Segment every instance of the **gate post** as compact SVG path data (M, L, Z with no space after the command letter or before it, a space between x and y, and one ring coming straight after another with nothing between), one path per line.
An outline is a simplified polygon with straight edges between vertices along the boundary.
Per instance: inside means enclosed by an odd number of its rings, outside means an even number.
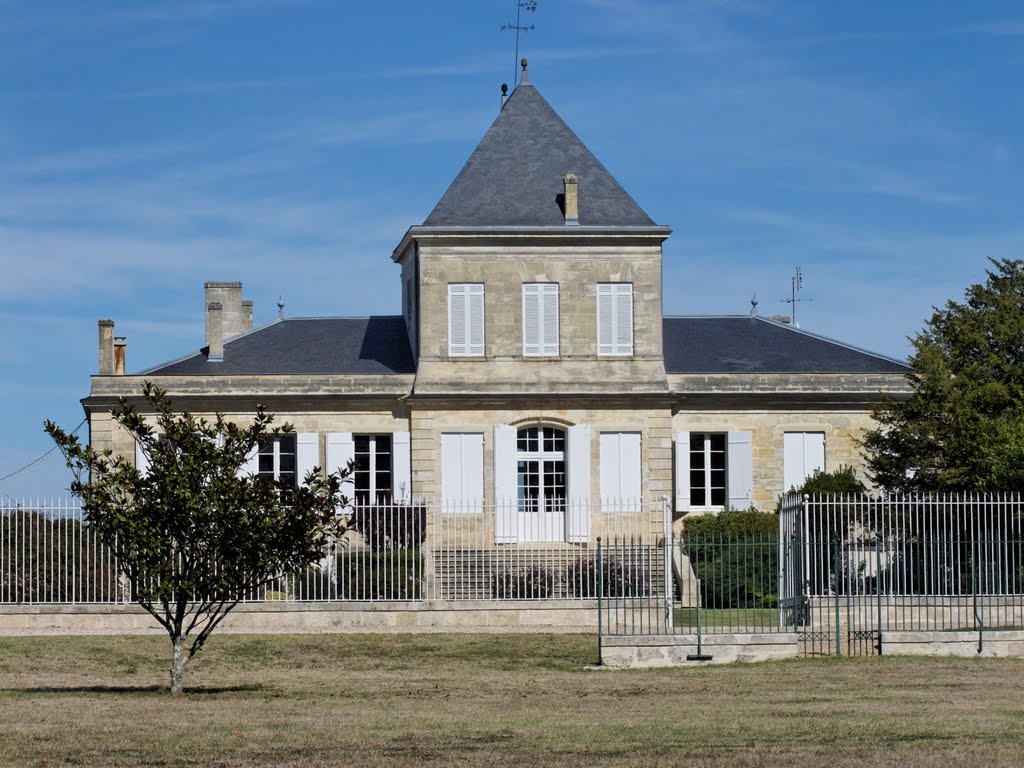
M597 538L597 595L598 617L598 658L597 663L599 666L603 664L602 647L602 633L603 629L602 616L603 588L602 538L599 535Z

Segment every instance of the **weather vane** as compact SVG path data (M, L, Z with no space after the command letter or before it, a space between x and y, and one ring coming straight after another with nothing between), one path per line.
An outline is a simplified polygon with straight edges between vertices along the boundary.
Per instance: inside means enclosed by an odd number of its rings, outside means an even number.
M518 73L519 55L519 38L520 32L533 31L536 25L525 26L520 23L522 11L535 12L537 7L537 0L517 0L516 6L517 10L516 20L515 24L509 22L501 26L502 31L515 30L515 51L514 66L513 89L518 82L519 72Z

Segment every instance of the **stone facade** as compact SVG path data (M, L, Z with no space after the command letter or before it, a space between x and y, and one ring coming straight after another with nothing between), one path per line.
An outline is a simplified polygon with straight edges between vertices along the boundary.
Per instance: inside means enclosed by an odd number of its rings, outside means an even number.
M770 511L785 488L787 432L823 434L824 456L814 468L861 467L858 439L871 427L870 406L882 396L907 393L903 365L760 319L692 327L662 316L662 245L672 232L644 213L530 84L525 75L461 173L424 223L409 229L390 256L400 269L403 318L373 318L317 328L285 320L251 331L252 305L242 299L242 283L205 284L206 346L190 358L135 375L118 375L112 361L113 323L100 321L100 370L84 402L93 446L132 456L132 438L114 427L108 411L122 395L139 404L143 380L153 381L168 391L178 408L246 421L259 403L304 435L305 459L333 469L328 436L392 435L412 496L433 503L447 493L442 435L472 435L483 455L473 487L484 507L500 503L498 486L521 504L532 473L560 478L541 480L543 499L553 484L575 485L576 503L599 504L610 473L620 472L619 487L660 510L661 499L671 498L677 518L691 511L687 487L700 481L680 457L694 452L677 437L689 433L730 434L729 460L708 484L728 477L729 495L700 511L743 505ZM541 356L527 354L527 285L557 285L557 347ZM450 285L483 290L482 343L472 354L453 354ZM518 430L547 426L576 440L543 470L531 470L517 448ZM628 336L628 344L598 345L615 317L613 337ZM624 458L619 462L601 452L619 438ZM579 545L597 531L568 533L562 538ZM697 332L709 334L702 348L689 343ZM389 352L408 344L408 362Z

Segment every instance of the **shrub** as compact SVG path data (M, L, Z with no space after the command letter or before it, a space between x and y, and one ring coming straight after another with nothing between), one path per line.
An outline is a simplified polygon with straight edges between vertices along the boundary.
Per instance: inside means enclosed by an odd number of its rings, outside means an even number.
M342 599L355 600L413 600L421 598L424 563L420 548L397 548L380 551L360 550L342 552L337 555L338 570L337 574L338 594Z
M34 510L17 509L3 515L0 528L0 599L10 602L107 602L119 597L119 576L113 565L113 556L99 544L89 526L77 519L53 517Z
M641 562L628 562L616 557L602 558L603 562L599 565L596 556L580 556L568 567L563 577L569 597L598 598L598 577L601 572L601 594L605 597L614 597L637 596L647 594L649 579L648 571Z
M360 534L369 548L375 551L391 549L419 549L425 540L426 532L426 508L422 506L397 504L393 505L379 505L357 506L352 510L351 527Z
M704 515L687 519L682 546L688 556L695 575L699 579L703 605L710 608L772 608L777 606L778 519L776 515L752 510L727 510L717 515Z
M550 598L554 592L557 581L556 573L550 568L539 565L534 565L517 569L513 568L504 569L495 573L493 594L496 599L515 599Z

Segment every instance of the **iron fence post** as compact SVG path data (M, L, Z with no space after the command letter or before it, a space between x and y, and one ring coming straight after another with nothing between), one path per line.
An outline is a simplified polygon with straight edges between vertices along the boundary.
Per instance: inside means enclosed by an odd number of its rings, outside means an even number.
M833 543L833 572L835 600L835 632L836 656L841 656L840 609L840 596L839 591L840 581L839 544L838 540Z
M876 534L876 592L877 614L877 622L878 642L877 647L878 655L882 655L882 560L881 556L882 538L882 534L880 530Z
M603 573L602 550L602 540L600 536L597 539L597 592L598 614L598 665L603 665L602 646L602 636L603 628L602 615L603 593Z
M665 625L667 630L671 630L674 626L672 582L673 572L673 538L672 511L668 496L663 496L663 563L665 598Z

